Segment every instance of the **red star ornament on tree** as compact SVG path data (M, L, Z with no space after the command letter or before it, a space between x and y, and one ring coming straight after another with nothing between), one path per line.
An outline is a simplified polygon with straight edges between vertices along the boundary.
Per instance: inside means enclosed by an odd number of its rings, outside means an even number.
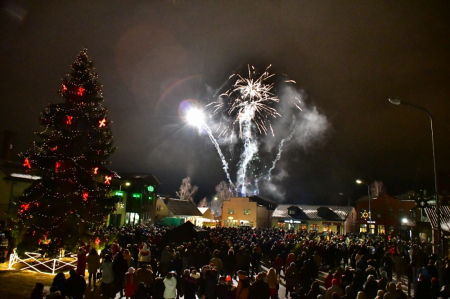
M78 90L77 95L82 96L83 96L85 89L83 87L79 87Z

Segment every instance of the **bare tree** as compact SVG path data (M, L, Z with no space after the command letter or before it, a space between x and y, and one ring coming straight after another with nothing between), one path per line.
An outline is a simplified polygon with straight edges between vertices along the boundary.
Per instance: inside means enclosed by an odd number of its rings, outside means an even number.
M208 204L207 199L205 196L199 203L197 206L198 207L208 207Z
M216 195L212 201L211 204L211 209L214 213L215 216L220 216L222 212L222 209L223 201L231 200L229 199L233 196L231 186L228 185L225 181L221 181L216 187Z
M189 177L182 179L182 183L180 187L180 190L176 192L177 197L183 200L189 200L193 202L193 198L195 194L198 190L198 187L196 186L192 186L190 177Z

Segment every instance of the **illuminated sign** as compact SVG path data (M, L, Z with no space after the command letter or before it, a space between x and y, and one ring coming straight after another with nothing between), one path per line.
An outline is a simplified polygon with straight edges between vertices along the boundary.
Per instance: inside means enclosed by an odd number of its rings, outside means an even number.
M147 188L148 192L153 192L154 191L154 187L152 186L148 186Z
M124 194L124 192L122 191L116 191L115 194L115 196L123 196Z
M132 196L134 198L141 198L141 194L139 193L133 193Z
M299 220L284 220L285 223L293 223L298 224L302 222Z

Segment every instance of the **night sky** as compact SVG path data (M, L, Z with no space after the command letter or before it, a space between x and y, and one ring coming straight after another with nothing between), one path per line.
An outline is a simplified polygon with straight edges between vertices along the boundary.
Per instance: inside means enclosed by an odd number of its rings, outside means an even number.
M208 136L189 126L179 116L179 106L183 100L194 99L203 105L215 100L229 83L228 77L235 72L245 73L248 63L263 71L271 63L270 71L296 81L293 91L303 95L301 118L314 111L326 122L322 131L304 142L287 144L274 172L277 176L276 190L262 187L262 196L290 203L346 204L348 196L353 200L368 193L366 187L355 183L356 178L367 182L382 181L389 195L398 195L408 190L433 189L433 176L430 122L426 113L408 106L394 106L387 101L391 95L428 109L434 117L437 162L441 191L450 190L450 123L450 3L446 1L123 1L14 1L0 1L0 130L17 131L16 154L28 148L39 126L39 114L48 104L63 101L57 94L62 78L80 50L85 46L103 85L104 105L108 109L117 150L111 157L110 168L115 171L153 173L161 183L159 193L174 195L183 178L189 176L199 188L196 201L206 196L211 200L216 185L226 178L218 155ZM275 136L261 136L260 155L273 158L276 143L290 133L280 125ZM228 159L232 155L228 142L220 145ZM232 179L236 178L236 158L230 161ZM275 92L286 92L280 88Z

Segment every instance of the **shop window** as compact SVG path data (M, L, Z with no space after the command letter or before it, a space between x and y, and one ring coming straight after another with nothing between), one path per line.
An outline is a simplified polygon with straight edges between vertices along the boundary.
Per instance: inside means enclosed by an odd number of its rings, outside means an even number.
M325 232L329 230L329 225L327 224L323 224L323 231L325 231Z
M311 224L310 227L310 231L318 231L319 229L319 225L313 224Z
M375 224L370 224L369 227L369 232L370 234L374 234L375 232Z
M367 232L367 224L361 224L360 227L360 232Z
M387 233L385 231L385 226L383 225L378 225L378 226L377 230L378 234L383 234Z
M301 230L307 230L307 225L306 224L302 224L301 226Z
M233 215L234 213L234 209L228 209L228 214Z
M251 209L244 209L244 215L250 215Z

